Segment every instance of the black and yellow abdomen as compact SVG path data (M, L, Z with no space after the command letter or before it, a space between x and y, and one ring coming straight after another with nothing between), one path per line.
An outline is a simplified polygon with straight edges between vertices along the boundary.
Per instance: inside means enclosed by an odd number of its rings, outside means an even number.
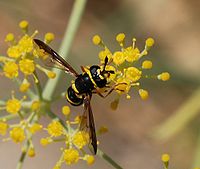
M82 74L81 73L68 89L67 91L67 95L66 96L69 103L75 106L79 106L79 105L83 104L84 96L85 93L91 93L94 88L94 85L91 80L88 74L86 73Z

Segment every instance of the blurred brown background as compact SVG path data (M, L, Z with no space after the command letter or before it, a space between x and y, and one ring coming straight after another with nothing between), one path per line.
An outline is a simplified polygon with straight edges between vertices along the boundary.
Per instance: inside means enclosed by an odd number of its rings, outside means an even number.
M199 120L197 119L187 126L184 130L174 137L164 142L161 142L151 138L150 134L155 127L160 124L168 117L186 100L199 84L200 59L199 55L200 33L199 11L200 1L193 0L189 1L183 0L142 0L138 1L134 0L109 0L105 1L89 0L78 32L73 43L68 62L80 71L80 59L82 65L90 65L98 63L98 53L99 49L91 43L91 39L94 34L100 34L106 44L113 49L119 48L115 40L115 35L120 32L125 32L128 42L131 42L132 37L136 37L139 48L142 49L146 38L151 37L155 38L155 45L148 55L154 62L154 72L170 71L172 78L169 82L164 83L159 81L151 80L145 81L145 88L149 90L150 94L150 98L146 101L142 101L136 93L132 93L133 98L129 101L122 99L117 111L112 111L109 107L108 102L112 100L113 96L105 100L95 96L92 103L97 128L104 124L109 127L109 133L99 137L101 143L100 148L111 156L115 160L125 168L156 169L162 168L160 157L162 153L167 152L171 155L170 168L178 168L187 169L191 167L193 161L197 137ZM55 49L58 49L68 22L74 0L61 0L57 1L49 0L45 0L41 1L37 0L0 0L0 19L1 23L0 32L0 53L5 55L7 46L4 42L5 35L10 32L19 34L18 22L23 19L29 20L31 31L38 29L39 33L38 38L43 36L46 32L52 32L57 36L52 45ZM24 169L36 169L34 168L49 169L53 167L60 155L59 145L50 145L44 148L39 145L40 134L35 140L37 156L33 159L27 158L24 165ZM20 154L20 146L9 142L0 142L0 169L14 169ZM97 157L96 163L89 168L107 169L112 168L109 164ZM2 78L1 85L0 97L11 94L6 92L8 88L8 80ZM65 75L63 83L59 87L60 91L65 90L69 76ZM76 165L68 168L88 168L84 161ZM55 110L60 109L61 103L63 106L64 100L56 105ZM74 112L78 110L73 108ZM46 124L47 120L43 119Z

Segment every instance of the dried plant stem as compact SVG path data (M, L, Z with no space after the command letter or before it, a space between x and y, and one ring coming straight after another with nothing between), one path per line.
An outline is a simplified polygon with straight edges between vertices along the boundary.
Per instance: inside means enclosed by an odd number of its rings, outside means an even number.
M192 120L197 116L200 111L200 106L199 102L200 98L200 88L198 88L186 102L168 119L161 125L157 127L153 134L153 137L160 140L164 140L168 139L180 131Z
M195 168L200 167L200 130L199 128L199 133L196 147L195 152L196 150L195 154L194 161L192 165L192 168Z
M62 43L60 48L59 53L64 59L67 59L68 57L69 52L75 35L79 26L80 21L84 11L87 0L76 0L74 4L72 12L70 18L69 23L66 30ZM43 98L47 100L51 100L52 97L58 82L59 82L60 78L62 72L58 69L53 69L53 70L56 74L56 78L52 80L50 79L48 80L43 93Z
M105 160L115 168L118 169L124 169L118 164L110 157L105 153L103 152L99 149L98 150L97 155Z

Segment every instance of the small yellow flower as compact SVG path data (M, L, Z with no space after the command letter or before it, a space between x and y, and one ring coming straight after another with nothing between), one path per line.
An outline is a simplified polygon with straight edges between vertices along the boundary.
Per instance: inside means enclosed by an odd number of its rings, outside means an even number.
M24 79L21 85L20 86L19 90L22 92L26 92L29 88L30 87L30 83L26 80L28 79Z
M5 135L9 126L8 124L4 122L0 122L0 133L1 135Z
M153 64L152 63L152 62L148 60L144 60L146 61L143 61L142 66L143 69L151 69Z
M28 75L33 74L33 73L35 70L35 65L33 60L27 59L23 59L19 61L19 67L21 71L22 72L26 75Z
M89 143L89 134L87 132L83 131L80 131L76 133L75 134L73 137L73 141L72 141L75 146L80 149L81 149L86 145Z
M147 91L143 89L139 89L139 94L141 98L141 99L146 100L148 97L149 96L148 91Z
M90 155L86 155L84 158L87 162L88 165L92 165L95 161L95 160L94 156Z
M48 71L47 75L50 79L54 79L56 77L56 73L51 71Z
M154 44L154 39L152 38L148 38L146 41L146 46L148 47L152 47Z
M32 146L28 151L28 156L30 157L34 157L35 155L35 150Z
M43 138L40 140L40 144L43 146L45 146L51 143L52 141L52 139L48 138Z
M23 142L25 139L25 135L24 130L20 127L17 127L13 128L10 132L10 136L15 143Z
M141 77L142 73L143 72L139 70L135 67L128 67L128 68L125 73L127 79L131 81L131 82L135 82L139 80Z
M120 43L122 43L123 42L125 38L125 34L123 33L119 33L116 37L116 41Z
M94 35L92 40L95 45L99 45L101 43L101 39L99 35L95 35L95 37Z
M14 46L12 46L8 48L7 53L8 56L12 58L15 58L16 59L20 57L21 55L22 54L20 49L18 45Z
M169 162L170 158L169 154L163 154L161 158L161 159L164 163Z
M13 98L11 99L9 99L6 103L6 110L8 113L15 114L19 112L21 108L21 104L20 100Z
M48 125L47 130L49 134L53 137L55 137L59 136L63 134L63 126L59 123L61 122L59 122L55 120L53 121Z
M8 42L13 42L15 38L14 39L14 34L10 33L9 32L6 36L5 41Z
M124 63L125 59L124 53L120 51L118 51L114 53L113 56L113 60L114 64L118 65L122 65L120 64Z
M48 43L49 43L54 40L55 36L54 34L49 32L50 33L46 33L45 36L45 42Z
M33 101L33 102L31 106L31 110L36 111L38 111L39 110L41 106L41 102L37 100Z
M127 47L129 48L124 49L123 54L124 52L125 58L126 61L131 63L138 60L139 58L139 56L140 52L138 48L133 49L132 47Z
M63 106L62 109L62 113L67 116L68 115L70 114L70 107L68 106Z
M170 74L168 72L164 72L160 74L156 77L160 80L165 81L166 81L170 79Z
M64 159L67 165L69 165L77 163L79 159L79 152L76 150L72 148L68 149L65 149L64 152Z
M18 45L19 47L21 52L24 53L30 53L33 49L33 40L30 36L26 35L25 35L19 40Z
M109 62L112 57L112 54L109 49L105 47L105 49L99 52L99 58L102 64L103 62L104 64L105 58L107 55Z
M15 62L9 61L10 62L6 62L3 67L3 69L5 76L12 79L13 78L18 77L18 66Z
M27 29L29 24L26 20L24 20L19 23L19 27L22 29Z
M35 123L33 124L29 127L29 131L33 134L34 134L42 129L42 125L38 124L39 123Z

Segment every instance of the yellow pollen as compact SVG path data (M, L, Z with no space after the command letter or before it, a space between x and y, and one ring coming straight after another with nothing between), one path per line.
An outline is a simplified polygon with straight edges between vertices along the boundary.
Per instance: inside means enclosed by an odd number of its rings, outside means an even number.
M45 41L47 44L54 40L55 36L54 34L49 32L50 33L46 33L45 36Z
M166 81L170 79L170 74L168 72L164 72L160 74L156 77L160 80L165 81Z
M81 149L86 145L89 143L89 133L88 133L84 131L80 131L76 133L75 134L73 137L73 141L72 141L75 146L80 149Z
M95 45L99 45L101 43L101 39L99 35L95 35L95 37L94 35L92 40Z
M52 139L48 138L43 138L40 140L40 144L43 146L45 146L51 143L52 141Z
M123 53L124 53L126 61L131 63L138 60L139 58L139 56L140 52L138 48L133 49L132 47L127 47L129 48L124 49Z
M8 42L13 42L15 38L14 39L14 34L10 33L9 32L6 36L5 41Z
M65 162L66 162L67 165L69 165L77 163L79 159L79 152L76 150L72 148L70 149L65 149L64 152L64 157L63 157Z
M28 36L29 35L25 35L19 40L18 45L20 49L20 52L25 53L30 53L33 49L33 41L32 37Z
M14 46L12 46L8 48L7 53L8 56L12 58L15 58L16 59L20 57L21 55L22 54L20 49L18 45Z
M95 160L94 156L90 155L86 155L84 158L86 159L88 165L92 165L95 161Z
M135 67L130 67L126 70L125 75L126 73L126 78L132 82L136 82L137 81L141 78L142 72Z
M70 110L69 106L63 106L62 109L62 113L67 116L68 115L70 114Z
M24 20L19 23L19 27L22 29L27 29L29 24L26 20Z
M37 100L35 102L34 100L31 106L31 110L34 111L38 111L39 110L41 106L41 102Z
M29 131L33 134L34 134L42 129L42 125L38 124L39 123L35 123L30 126L32 127L29 127Z
M148 97L149 96L148 91L147 91L143 89L139 89L139 94L141 98L141 99L146 100Z
M53 137L57 137L63 134L63 126L60 124L61 123L55 120L53 121L48 125L47 130L49 134Z
M23 129L19 127L17 127L13 128L10 132L10 136L12 140L16 143L19 143L24 141L25 139L25 134Z
M5 135L9 126L8 124L4 122L0 122L0 133L1 135Z
M47 75L50 79L54 79L56 77L56 73L51 71L48 71Z
M123 42L125 38L125 34L123 33L119 33L116 37L116 41L120 43L122 43Z
M3 67L3 69L5 76L12 79L13 78L18 77L18 66L15 62L9 61L8 63L7 61Z
M22 73L26 74L24 75L29 75L33 74L33 73L35 70L35 65L33 60L27 59L23 59L19 61L19 67Z
M169 154L163 154L161 158L161 159L164 163L169 162L170 158Z
M118 65L122 65L120 64L124 63L125 59L125 57L123 53L123 52L118 51L114 53L113 56L113 60L114 64Z
M30 83L26 80L28 79L24 79L21 85L20 86L19 90L22 92L26 92L29 88L30 87Z
M18 113L21 108L21 102L18 100L14 98L9 100L6 102L6 111L9 113L14 114Z
M145 43L146 43L147 48L148 47L152 47L154 44L154 39L152 38L148 38Z
M144 60L146 61L143 61L142 66L143 69L151 69L153 64L152 63L152 62L148 60Z
M28 156L30 157L34 157L35 155L35 149L34 148L30 148L28 151Z

